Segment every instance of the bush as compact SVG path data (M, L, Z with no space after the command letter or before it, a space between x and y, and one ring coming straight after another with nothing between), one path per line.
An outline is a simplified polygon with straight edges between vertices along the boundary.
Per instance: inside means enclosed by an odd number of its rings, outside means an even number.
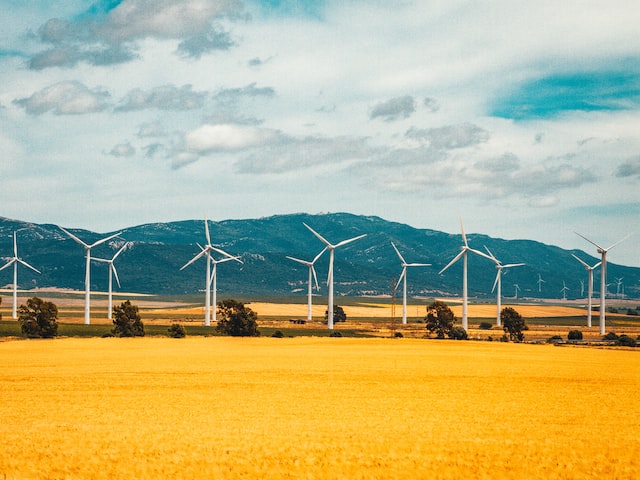
M128 300L113 308L113 321L114 327L111 332L118 337L130 337L145 336L144 327L139 314L138 307L134 305Z
M403 332L395 332L394 334L394 338L402 338L405 336L401 333Z
M257 313L240 302L231 299L227 299L219 302L217 306L220 317L216 326L216 331L222 334L232 336L260 336L257 326Z
M504 335L500 338L500 342L507 342L509 341L509 337L505 334L502 334Z
M555 335L547 339L547 343L560 343L564 341L562 337L559 335Z
M334 305L333 310L333 322L335 323L342 322L346 322L347 318L347 316L343 308L337 305ZM325 315L324 317L325 321L328 321L328 310L325 310Z
M342 336L341 332L337 331L332 331L329 336L330 337L342 337Z
M579 330L570 330L568 334L568 340L582 340L583 338L583 333Z
M27 305L21 305L18 309L18 320L21 325L21 330L23 334L29 337L34 337L51 338L57 336L58 324L57 322L58 312L57 306L53 303L48 301L44 301L36 296L27 300Z
M271 336L271 337L278 338L283 338L284 336L283 332L279 330L276 330Z
M465 340L468 338L467 331L463 328L460 326L455 326L449 334L449 337L455 340Z
M619 337L618 336L618 335L613 332L608 332L607 334L603 336L603 340L608 341L617 341Z
M177 323L173 323L169 328L168 330L169 334L170 337L175 338L182 338L186 337L186 329L182 325Z
M492 327L492 323L488 322L481 322L479 325L479 329L484 330L490 330Z
M624 334L621 334L615 343L620 346L632 347L636 347L637 343L635 339L631 337Z

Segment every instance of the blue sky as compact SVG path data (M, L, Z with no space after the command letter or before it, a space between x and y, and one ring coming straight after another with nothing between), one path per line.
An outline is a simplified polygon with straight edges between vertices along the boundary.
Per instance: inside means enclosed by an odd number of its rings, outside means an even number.
M458 233L461 214L467 231L514 239L527 238L567 248L591 249L574 230L608 246L640 225L640 38L637 34L640 12L633 1L588 2L462 1L339 1L143 0L59 2L0 0L0 141L3 200L0 216L106 232L137 224L207 217L218 220L298 212L347 212L378 216L419 227ZM610 261L640 266L639 232L610 253Z

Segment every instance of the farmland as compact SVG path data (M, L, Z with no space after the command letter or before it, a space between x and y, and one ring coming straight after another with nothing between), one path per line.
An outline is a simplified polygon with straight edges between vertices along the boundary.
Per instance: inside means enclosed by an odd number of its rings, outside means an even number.
M540 345L369 338L259 338L189 337L181 340L157 337L138 339L98 338L0 342L0 439L0 473L6 478L462 478L634 478L640 466L640 441L638 437L640 398L634 393L640 383L640 357L636 351Z

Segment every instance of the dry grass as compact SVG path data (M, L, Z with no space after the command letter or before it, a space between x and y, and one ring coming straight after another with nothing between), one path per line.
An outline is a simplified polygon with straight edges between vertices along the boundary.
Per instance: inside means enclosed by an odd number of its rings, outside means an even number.
M430 341L409 339L259 338L242 339L197 337L178 340L163 338L125 339L60 339L49 341L17 341L0 343L0 477L5 478L349 478L636 478L640 467L639 409L640 357L637 351L475 342Z

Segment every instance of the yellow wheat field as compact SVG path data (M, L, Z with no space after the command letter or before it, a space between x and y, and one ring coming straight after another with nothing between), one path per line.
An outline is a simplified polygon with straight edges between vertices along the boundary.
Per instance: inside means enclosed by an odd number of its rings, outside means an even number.
M309 479L481 478L636 478L640 469L640 351L538 345L401 339L188 337L180 340L165 338L120 339L106 338L0 342L0 479L216 478Z

